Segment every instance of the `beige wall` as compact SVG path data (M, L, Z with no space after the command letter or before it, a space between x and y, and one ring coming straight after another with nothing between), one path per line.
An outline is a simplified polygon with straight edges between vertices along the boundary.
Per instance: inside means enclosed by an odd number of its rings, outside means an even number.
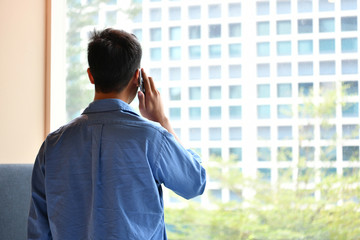
M45 124L45 21L45 15L46 0L1 0L0 3L0 163L33 163L39 148L44 138Z

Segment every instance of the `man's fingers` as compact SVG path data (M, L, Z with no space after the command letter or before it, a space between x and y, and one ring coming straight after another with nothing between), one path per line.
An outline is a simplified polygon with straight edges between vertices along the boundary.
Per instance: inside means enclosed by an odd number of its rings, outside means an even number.
M153 77L149 77L149 79L151 90L152 92L156 92L156 89L155 84L152 78Z
M142 75L143 79L144 89L145 87L145 92L150 92L150 89L151 85L150 87L149 79L145 72L143 68L141 68Z
M139 110L141 111L146 109L145 102L145 98L144 94L140 91L138 91L139 106Z

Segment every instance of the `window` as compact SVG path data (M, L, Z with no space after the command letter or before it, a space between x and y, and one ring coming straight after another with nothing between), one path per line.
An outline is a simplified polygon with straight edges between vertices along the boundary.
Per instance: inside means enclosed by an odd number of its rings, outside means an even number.
M169 94L170 100L176 101L177 100L181 100L181 88L177 87L173 87L169 89Z
M258 84L257 87L257 97L260 98L269 98L270 96L270 84Z
M336 161L336 148L333 146L322 146L320 149L320 160L323 161Z
M209 57L212 58L220 58L221 56L221 45L217 44L213 45L210 45L209 48Z
M232 99L240 99L242 95L241 94L241 86L229 86L229 98Z
M220 66L214 65L216 66L209 66L209 79L221 79L221 66Z
M292 138L292 127L290 126L279 126L278 129L278 140L291 140Z
M268 147L258 147L257 150L257 160L260 161L264 162L265 161L271 161L271 149Z
M278 63L277 66L277 76L282 77L284 77L291 76L292 72L292 67L291 63Z
M271 128L266 126L260 126L262 127L257 127L257 139L260 140L270 140L271 138L271 131L270 133Z
M242 110L241 106L229 106L229 117L231 120L240 119L241 119L242 115Z
M221 36L221 25L219 24L212 24L214 25L209 25L209 38L220 38Z
M321 54L328 54L335 53L335 39L320 39L319 42L319 50Z
M303 126L299 126L299 139L302 140L314 140L314 126L312 125L305 125Z
M343 146L342 149L342 155L343 161L359 161L359 146Z
M241 9L241 3L230 3L228 6L229 17L237 17L241 16L242 7Z
M260 42L262 43L257 43L257 56L261 57L266 56L270 56L270 43L268 42Z
M201 57L201 46L189 46L189 59L200 59Z
M291 13L291 4L290 0L277 0L276 3L277 14L287 14Z
M169 78L170 76L169 80L172 81L177 81L181 80L181 68L179 67L171 67L173 68L169 68Z
M189 99L192 100L200 100L201 98L201 87L190 87L189 90Z
M189 131L189 137L190 139L188 140L193 141L201 141L201 128L190 128Z
M240 127L230 127L229 130L229 140L233 141L237 140L241 140L242 138L242 128Z
M287 97L291 97L292 95L292 87L290 83L286 83L282 84L278 84L277 87L277 97L282 98Z
M287 21L277 21L277 34L280 35L291 34L291 21L289 20L285 20Z
M201 17L201 7L199 6L190 6L188 9L189 19L200 19Z
M169 20L173 21L176 20L181 20L181 8L179 7L173 7L169 8Z
M358 81L345 81L343 82L342 83L342 88L344 91L344 95L347 96L358 96L359 94Z
M321 18L323 19L319 19L319 32L321 33L330 32L334 32L335 30L335 19L333 18Z
M313 147L300 147L299 150L299 159L301 160L310 161L314 161L315 157L315 148Z
M242 28L241 27L241 23L233 23L229 24L229 37L240 37L241 35Z
M150 21L154 22L158 22L162 20L162 15L161 8L157 8L153 9L150 9Z
M279 104L277 107L277 117L280 119L288 118L287 119L292 117L292 105L290 104Z
M267 22L258 22L257 25L257 35L260 36L268 36L270 33L270 24L267 20Z
M169 32L169 39L172 40L180 40L181 38L181 27L170 27Z
M208 8L209 18L220 18L221 16L221 5L215 4L217 5L209 5Z
M298 75L301 76L309 76L313 75L313 62L299 62L298 65Z
M270 117L270 105L258 105L257 108L257 118L260 119L269 119Z
M356 10L357 8L357 1L355 0L341 0L341 10Z
M298 43L298 54L301 55L308 55L313 53L313 41L311 40L299 40Z
M326 0L319 0L319 11L321 12L330 11L334 11L335 7L333 6L335 6L334 2Z
M290 56L291 54L291 41L279 41L281 42L277 42L277 55L280 56Z
M151 48L150 51L150 59L153 61L159 61L163 58L161 57L162 51L161 51L162 49L160 48Z
M233 159L235 161L242 161L242 148L229 148L229 151L230 159Z
M242 69L241 65L229 65L229 77L232 78L241 78L242 73Z
M193 66L191 67L189 67L189 79L192 80L200 80L201 78L201 67Z
M313 4L312 0L299 0L297 1L298 13L303 13L312 12Z
M270 64L257 64L257 77L261 78L264 77L270 77Z
M258 178L264 181L268 181L268 183L271 179L271 169L267 168L258 168Z
M221 139L221 137L222 133L221 128L213 127L215 128L209 128L209 140L212 141L220 141Z
M209 99L221 99L221 87L219 86L212 86L214 87L209 87Z
M346 102L342 107L342 117L346 118L357 117L359 116L359 104L356 102Z
M161 34L161 28L154 28L150 29L150 40L153 41L161 41L162 37L161 39L162 32Z
M342 73L343 75L350 74L357 74L358 72L358 60L342 60L341 63Z
M341 49L342 53L354 53L358 52L358 39L356 38L345 38L341 39Z
M320 75L334 75L335 73L335 61L320 61L319 66L320 64Z
M229 57L232 58L241 57L241 44L239 43L232 43L234 44L229 44Z
M192 120L201 120L201 107L189 107L189 119Z
M169 59L172 60L180 60L181 58L181 47L170 47L169 50Z
M308 33L312 33L313 31L313 23L312 19L300 19L302 20L298 20L298 32L299 34Z
M357 31L357 17L342 17L341 20L341 31L345 32L346 31Z
M189 39L200 39L201 37L201 27L199 26L189 26Z
M170 108L169 110L170 120L180 120L181 118L181 108Z
M299 83L298 86L298 92L299 96L312 96L313 94L313 83Z
M222 111L220 106L216 106L212 107L209 107L209 119L212 120L220 120L222 117Z
M270 8L269 1L259 1L261 2L256 2L256 7L257 15L269 15L270 11Z
M331 125L321 125L320 128L320 139L326 140L330 140L335 138L336 136L336 127L337 126L329 124Z
M359 139L359 126L355 124L345 124L343 125L342 126L342 138L345 139Z
M277 160L280 161L292 161L293 158L292 149L291 147L287 147L281 146L283 147L278 147L277 150Z

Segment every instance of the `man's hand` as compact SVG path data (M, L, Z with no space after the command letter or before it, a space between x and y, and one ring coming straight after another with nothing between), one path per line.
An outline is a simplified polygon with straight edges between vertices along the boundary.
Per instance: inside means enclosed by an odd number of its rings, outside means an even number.
M154 82L152 78L147 76L143 69L141 68L144 85L146 96L142 91L138 91L139 107L140 112L142 116L152 121L158 122L163 127L168 130L168 132L172 134L177 140L180 144L180 141L173 130L168 119L165 114L163 104L161 99L160 92L156 88Z

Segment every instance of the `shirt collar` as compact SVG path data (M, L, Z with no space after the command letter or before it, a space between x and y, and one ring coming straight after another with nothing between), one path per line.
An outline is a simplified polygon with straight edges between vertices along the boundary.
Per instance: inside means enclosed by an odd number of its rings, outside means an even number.
M137 115L134 110L130 105L119 99L115 99L114 98L110 99L106 99L96 100L89 104L89 105L83 112L83 114L93 113L104 112L115 111L120 110L132 113L133 114Z

